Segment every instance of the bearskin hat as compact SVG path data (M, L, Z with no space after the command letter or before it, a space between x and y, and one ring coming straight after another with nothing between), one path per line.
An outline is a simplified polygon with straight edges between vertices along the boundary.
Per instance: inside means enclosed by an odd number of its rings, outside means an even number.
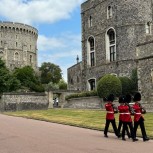
M141 99L141 95L138 91L134 96L133 100L134 102L142 100Z
M113 94L109 94L111 95L108 95L107 100L108 101L113 102L115 98Z
M127 94L125 100L127 103L130 103L132 99L132 96L129 94Z
M119 98L119 103L124 103L125 101L125 96L123 95L122 94Z

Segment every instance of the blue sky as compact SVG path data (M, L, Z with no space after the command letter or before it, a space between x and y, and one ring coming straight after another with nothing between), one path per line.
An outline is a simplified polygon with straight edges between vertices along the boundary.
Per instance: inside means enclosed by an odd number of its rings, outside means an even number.
M37 43L38 49L38 67L44 62L50 62L60 66L62 71L64 80L67 81L67 68L71 67L72 65L76 64L76 58L78 54L81 61L81 24L80 7L81 3L85 2L87 0L0 0L0 21L7 21L18 22L26 24L33 26L38 30L39 34Z

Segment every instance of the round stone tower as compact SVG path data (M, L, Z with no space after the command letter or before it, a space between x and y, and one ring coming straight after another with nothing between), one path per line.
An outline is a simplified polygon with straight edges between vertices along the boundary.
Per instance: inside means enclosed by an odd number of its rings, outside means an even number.
M11 70L12 70L17 67L18 68L23 67L28 65L33 67L32 68L35 70L37 69L37 46L38 30L35 28L31 26L24 24L20 23L8 22L0 22L0 58L5 61L7 67Z

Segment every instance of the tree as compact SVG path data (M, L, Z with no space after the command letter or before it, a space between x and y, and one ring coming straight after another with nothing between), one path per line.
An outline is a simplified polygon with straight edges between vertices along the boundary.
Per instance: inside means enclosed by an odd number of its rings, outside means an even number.
M121 82L118 77L108 74L104 75L98 82L97 89L97 93L99 96L99 97L103 98L101 97L106 97L110 94L114 94L116 96L117 94L117 96L121 94L122 90L122 87Z
M5 92L15 91L20 88L20 82L14 75L10 73L8 69L6 67L4 62L0 59L0 93Z
M59 85L59 89L65 89L66 91L67 87L67 83L62 79L61 79L58 84Z
M48 90L46 91L51 90L58 90L59 88L58 84L51 82L45 85L45 90Z
M39 80L38 76L36 76L35 72L32 67L28 66L26 66L22 68L17 68L14 72L14 74L18 80L20 80L22 87L26 87L29 88L30 91L43 92L44 90L44 89L40 81L39 82L40 78Z
M44 84L48 84L49 82L58 83L62 77L61 70L59 66L49 62L48 63L44 62L44 64L43 62L39 70L41 71L41 82Z
M133 69L132 71L131 78L132 82L133 80L133 88L132 86L133 91L138 91L138 80L137 69Z
M133 86L133 82L130 78L126 77L119 77L120 80L122 85L122 94L124 94L124 95L128 93L131 93L132 91Z

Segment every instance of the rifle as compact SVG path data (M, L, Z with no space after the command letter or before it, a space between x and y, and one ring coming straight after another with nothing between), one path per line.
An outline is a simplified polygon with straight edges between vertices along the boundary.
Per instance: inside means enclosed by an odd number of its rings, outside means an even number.
M128 104L130 103L126 103L126 104L129 108L129 110L131 114L132 115L136 114L135 113L134 109Z
M141 108L142 114L145 114L146 113L146 109L139 103L139 107Z
M112 105L114 112L114 113L118 113L118 110L116 105L114 104L112 104Z

